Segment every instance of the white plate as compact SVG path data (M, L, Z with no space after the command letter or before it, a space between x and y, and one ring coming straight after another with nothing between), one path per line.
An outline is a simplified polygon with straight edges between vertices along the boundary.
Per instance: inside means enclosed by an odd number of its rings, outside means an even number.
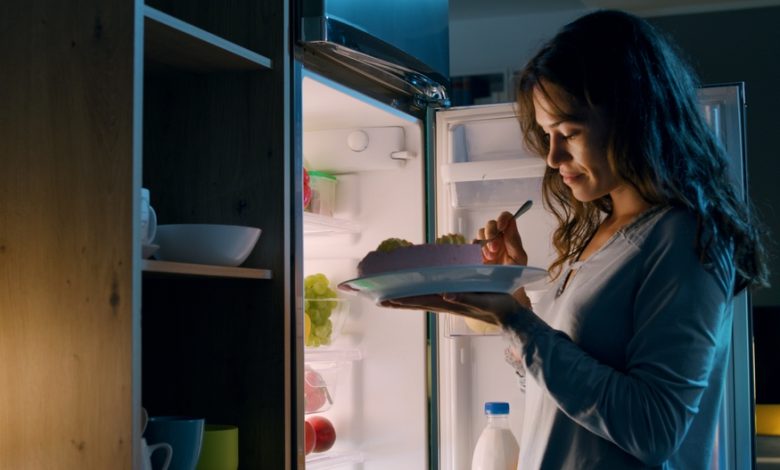
M548 274L545 269L523 266L501 265L464 265L426 268L397 271L348 280L339 284L338 288L345 291L353 291L372 299L377 303L390 299L441 293L472 292L513 293L517 288L544 278Z

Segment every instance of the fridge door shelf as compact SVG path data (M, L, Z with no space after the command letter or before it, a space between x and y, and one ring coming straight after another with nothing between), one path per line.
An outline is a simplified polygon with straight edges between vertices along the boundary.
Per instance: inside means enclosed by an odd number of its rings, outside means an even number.
M441 165L441 175L444 182L453 183L459 182L482 181L529 178L543 178L546 167L545 161L540 158L514 158L508 159L481 161L474 161Z
M473 319L451 314L446 314L444 325L445 328L444 333L445 337L452 338L462 336L501 336L501 329L499 326L490 324Z
M354 222L347 220L335 218L309 212L304 212L304 235L332 234L356 234L360 233L361 229L360 225Z
M311 454L306 457L306 470L322 470L338 468L347 464L355 464L364 462L364 458L362 453L355 451L343 451L339 452L329 452L318 454Z
M491 207L511 207L524 200L532 200L541 208L541 185L546 166L542 159L524 159L499 160L458 163L443 165L441 175L449 191L449 203L453 208L464 209L475 209Z

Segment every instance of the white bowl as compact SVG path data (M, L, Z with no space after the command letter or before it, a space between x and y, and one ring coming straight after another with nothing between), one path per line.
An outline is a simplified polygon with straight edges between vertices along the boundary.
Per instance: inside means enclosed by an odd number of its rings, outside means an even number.
M158 260L225 266L238 266L244 262L254 247L261 233L261 229L253 227L229 225L205 224L169 224L158 225L154 243L160 246L155 255Z

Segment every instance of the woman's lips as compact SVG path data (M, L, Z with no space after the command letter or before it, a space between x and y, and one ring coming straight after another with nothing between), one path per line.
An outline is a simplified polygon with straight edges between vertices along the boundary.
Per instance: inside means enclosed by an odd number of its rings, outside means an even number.
M567 174L561 173L561 177L562 177L564 183L568 185L573 183L583 174Z

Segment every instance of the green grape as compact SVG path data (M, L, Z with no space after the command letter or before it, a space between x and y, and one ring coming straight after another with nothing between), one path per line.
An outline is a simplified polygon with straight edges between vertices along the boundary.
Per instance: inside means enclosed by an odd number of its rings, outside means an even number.
M467 244L464 236L460 234L455 233L451 233L447 234L441 236L436 239L435 244Z
M380 243L376 251L383 252L390 252L396 249L403 247L412 246L413 244L406 240L398 238L388 238Z
M306 342L306 347L318 347L324 345L330 344L333 331L333 324L331 318L333 311L338 305L338 297L336 291L331 288L329 279L323 273L317 273L305 277L304 282L304 311L308 315L311 322L311 332Z
M326 340L329 341L332 333L332 323L330 320L326 320L326 322L322 325L314 327L312 331L313 331L314 335L322 340Z

